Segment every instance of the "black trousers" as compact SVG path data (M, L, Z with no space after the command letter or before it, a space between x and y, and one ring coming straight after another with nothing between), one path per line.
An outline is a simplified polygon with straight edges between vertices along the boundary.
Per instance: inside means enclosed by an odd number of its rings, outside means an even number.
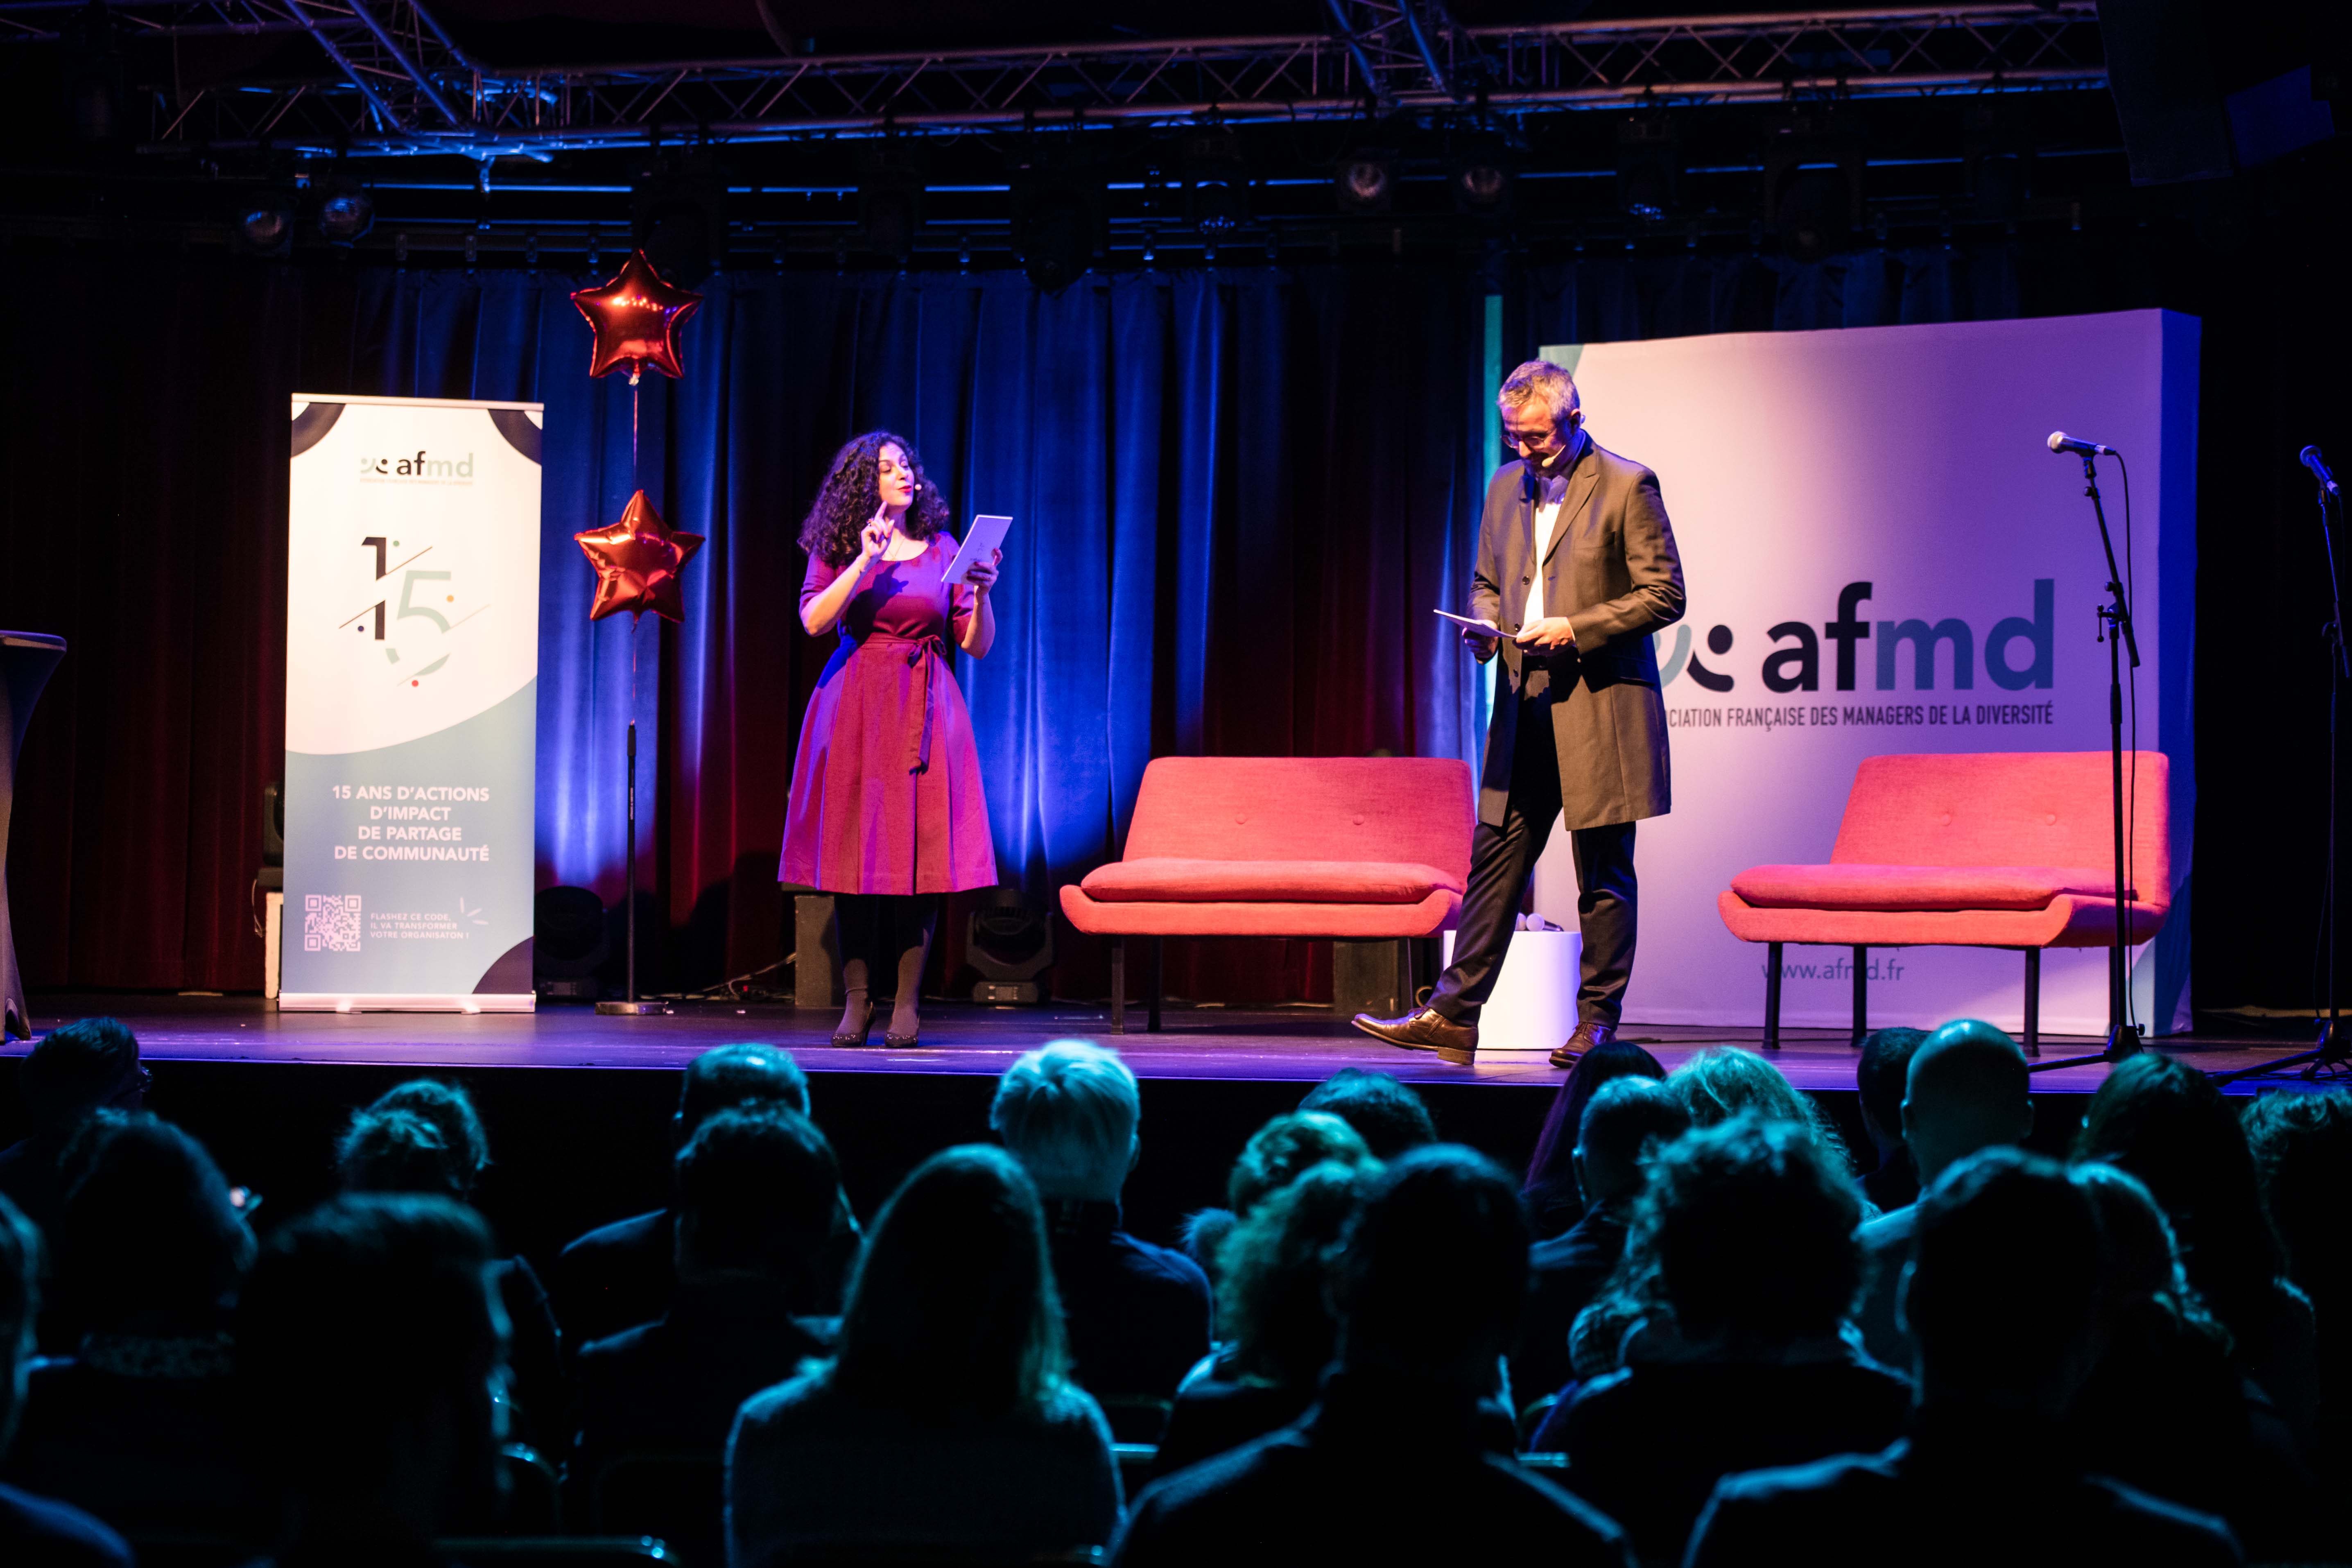
M1496 984L1531 876L1562 805L1548 694L1538 694L1523 700L1510 787L1501 826L1479 823L1474 833L1471 865L1450 967L1439 977L1428 1005L1452 1021L1473 1025ZM1629 822L1573 830L1569 835L1580 889L1578 906L1582 942L1578 1014L1582 1022L1614 1026L1619 1021L1635 949L1638 894L1634 868L1635 824Z

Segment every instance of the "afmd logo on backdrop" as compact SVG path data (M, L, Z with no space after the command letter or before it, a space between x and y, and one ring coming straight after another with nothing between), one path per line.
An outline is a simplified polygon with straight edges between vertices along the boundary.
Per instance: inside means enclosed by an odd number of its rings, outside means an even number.
M1867 620L1859 613L1874 593L1871 581L1849 582L1839 591L1835 616L1819 626L1794 619L1772 625L1766 633L1776 647L1763 658L1759 673L1763 687L1773 694L1822 689L1822 642L1831 643L1834 690L1857 689L1862 642L1874 643L1874 689L1894 691L1907 662L1912 690L1935 690L1939 668L1948 671L1951 690L1974 690L1979 666L1993 686L2010 691L2052 688L2054 682L2054 578L2033 580L2032 615L1999 618L1979 642L1973 626L1959 617ZM1709 691L1728 692L1739 683L1733 674L1709 667L1692 648L1692 628L1686 624L1675 627L1671 649L1662 648L1661 685L1669 684L1686 670L1696 683ZM1718 660L1732 652L1738 639L1731 626L1717 624L1706 633L1706 651Z
M461 483L471 484L474 475L474 455L470 450L460 458L433 458L423 449L411 458L361 457L358 461L362 482L373 482L387 479Z

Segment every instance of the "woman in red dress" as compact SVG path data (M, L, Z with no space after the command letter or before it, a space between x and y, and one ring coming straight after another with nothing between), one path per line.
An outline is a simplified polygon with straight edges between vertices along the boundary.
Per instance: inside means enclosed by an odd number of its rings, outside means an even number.
M874 977L895 972L895 1002L885 1040L902 1048L918 1040L920 983L942 893L996 885L997 870L971 725L947 655L949 638L973 658L987 654L996 631L989 596L1003 552L970 566L968 586L944 581L957 542L944 531L949 511L909 441L878 430L856 437L837 453L799 536L810 558L800 600L802 622L811 636L840 637L809 702L795 761L779 880L834 893L846 1005L833 1044L862 1046L872 1023Z

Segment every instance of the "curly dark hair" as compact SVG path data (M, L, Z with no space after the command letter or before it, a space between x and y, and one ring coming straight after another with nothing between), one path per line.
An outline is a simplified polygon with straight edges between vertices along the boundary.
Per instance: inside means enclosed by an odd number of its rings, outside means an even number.
M906 456L912 471L913 499L898 527L910 539L926 540L939 533L950 521L947 503L927 477L920 457L910 440L888 431L876 429L854 437L835 455L799 533L799 542L807 552L838 567L857 558L859 533L879 508L878 455L885 444L897 444Z

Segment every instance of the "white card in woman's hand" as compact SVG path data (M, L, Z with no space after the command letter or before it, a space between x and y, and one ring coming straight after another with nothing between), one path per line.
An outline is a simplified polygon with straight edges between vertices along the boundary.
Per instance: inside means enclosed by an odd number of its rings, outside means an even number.
M945 581L950 586L965 584L969 568L974 562L985 559L1001 545L1013 519L1005 516L976 515L945 574Z

